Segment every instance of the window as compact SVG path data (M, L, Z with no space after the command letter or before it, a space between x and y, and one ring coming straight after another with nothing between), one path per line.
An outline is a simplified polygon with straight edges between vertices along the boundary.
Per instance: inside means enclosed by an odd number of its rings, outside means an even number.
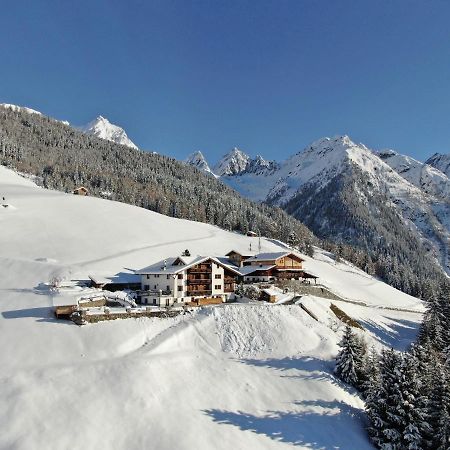
M166 278L169 279L170 279L170 275L166 275Z
M170 287L168 284L166 287L167 292L168 291L170 291Z
M146 278L149 279L149 275L147 273Z
M215 274L215 279L221 279L222 277L222 275L220 274Z
M179 274L178 275L178 279L183 279L183 274L181 273Z
M178 291L182 291L183 290L183 286L178 286Z
M155 299L153 299L153 304L156 305L157 304L157 300Z
M157 274L153 276L156 278L159 278L159 274Z
M147 291L149 290L149 285L144 285L144 290Z
M218 290L220 290L221 289L221 285L215 285L215 289Z

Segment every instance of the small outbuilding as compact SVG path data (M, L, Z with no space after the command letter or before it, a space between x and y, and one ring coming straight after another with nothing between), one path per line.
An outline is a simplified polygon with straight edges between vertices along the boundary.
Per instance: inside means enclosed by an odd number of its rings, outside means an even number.
M78 187L73 190L73 194L75 195L88 196L89 194L89 193L88 189L83 186L79 186L81 187Z
M275 287L271 287L271 288L262 289L260 293L260 295L259 299L262 301L273 303L277 302L280 297L282 296L283 292L279 289Z

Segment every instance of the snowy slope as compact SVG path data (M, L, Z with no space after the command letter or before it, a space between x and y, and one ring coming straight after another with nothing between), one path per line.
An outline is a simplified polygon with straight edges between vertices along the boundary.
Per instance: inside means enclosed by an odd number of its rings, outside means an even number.
M450 155L448 154L444 154L434 153L425 163L434 167L442 172L448 176L450 176Z
M223 254L232 249L246 250L253 238L227 232L206 224L175 219L125 204L88 197L81 197L42 189L4 167L0 167L0 193L9 207L0 207L0 332L5 344L0 347L1 379L0 406L3 412L0 437L0 448L96 449L101 448L216 449L243 448L321 448L362 449L371 448L363 430L362 401L332 376L332 360L341 331L331 329L326 304L321 300L314 303L321 320L318 324L296 306L239 304L199 310L191 315L166 320L154 319L122 320L81 327L52 319L51 306L71 301L81 294L75 288L52 293L42 284L58 274L73 279L85 279L88 274L113 274L142 267L188 248L192 254ZM326 253L319 251L316 259L305 257L306 268L316 273L324 284L349 301L365 302L367 306L341 302L358 318L370 318L371 327L366 339L403 348L416 332L423 308L421 302L388 286L345 263L336 264ZM262 238L262 251L279 251L282 244Z
M124 129L118 126L111 123L105 118L99 115L97 118L90 122L86 125L80 128L80 130L88 134L91 134L97 137L108 140L114 142L118 144L125 145L136 149L138 148L128 137Z
M450 193L450 181L446 174L437 169L431 165L416 160L408 156L399 154L392 150L384 150L376 153L376 154L395 171L409 182L423 191L427 194L448 200Z

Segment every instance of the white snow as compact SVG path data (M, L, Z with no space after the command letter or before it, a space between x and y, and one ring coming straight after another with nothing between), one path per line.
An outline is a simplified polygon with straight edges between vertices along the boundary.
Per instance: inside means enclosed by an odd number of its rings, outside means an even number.
M250 160L250 156L245 153L236 147L234 147L231 151L224 155L218 163L213 167L213 171L216 175L220 176L229 175L235 175L245 171Z
M192 153L186 158L185 163L191 165L212 175L216 177L218 177L212 171L207 162L204 156L201 151L196 151Z
M42 113L33 109L26 107L10 104L4 103L0 103L0 106L11 110L17 112L26 112L30 114L35 114L42 115Z
M124 129L120 127L109 122L109 120L105 118L100 115L95 119L79 129L88 134L94 135L94 136L114 142L118 144L125 145L135 149L139 148L128 138L128 137Z
M0 331L3 341L0 351L1 376L0 407L2 412L0 448L92 449L105 448L123 449L146 448L171 449L243 449L310 448L369 449L362 416L363 404L355 392L333 378L332 367L342 329L332 330L326 299L308 298L320 318L319 323L303 312L298 305L235 304L204 308L170 319L144 318L112 321L78 327L70 322L56 321L52 315L52 305L70 303L84 294L77 285L52 292L46 283L54 277L83 281L91 273L114 274L144 267L188 249L193 254L223 255L232 249L246 252L252 238L224 231L211 225L175 219L121 203L90 197L83 197L42 189L8 169L0 166L0 194L16 207L12 214L0 214ZM366 338L378 344L404 348L417 330L421 314L407 311L424 309L421 302L388 286L347 264L335 264L328 254L319 250L316 259L305 257L305 268L318 274L319 280L347 300L365 302L369 307L340 301L339 308L371 325ZM284 251L284 245L262 238L261 252Z

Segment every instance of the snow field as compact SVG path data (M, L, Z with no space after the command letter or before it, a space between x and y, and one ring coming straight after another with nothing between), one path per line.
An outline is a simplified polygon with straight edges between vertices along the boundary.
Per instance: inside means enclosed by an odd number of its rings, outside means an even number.
M69 322L57 321L52 316L53 305L68 303L81 295L76 289L53 293L44 286L54 275L65 275L72 279L86 279L89 273L111 275L131 269L138 269L188 248L192 254L224 254L232 249L245 250L254 239L204 224L169 218L143 209L101 199L80 197L44 190L0 166L0 194L17 207L11 214L0 214L0 331L4 344L0 348L1 377L0 404L3 415L0 431L0 448L17 449L42 448L52 449L145 448L172 449L236 449L299 448L324 448L361 449L370 448L363 429L362 402L354 392L335 379L332 369L340 333L330 329L328 306L325 299L307 298L321 322L317 322L301 311L300 306L240 304L198 309L194 313L169 319L145 318L107 322L79 327ZM366 302L370 308L342 302L337 305L350 315L371 325L367 336L378 344L404 346L418 325L420 314L381 309L385 306L422 311L421 302L392 288L346 264L335 264L325 252L318 252L316 259L306 257L305 267L318 275L329 288L349 299ZM279 251L282 246L262 238L262 251ZM399 325L402 316L410 322Z

